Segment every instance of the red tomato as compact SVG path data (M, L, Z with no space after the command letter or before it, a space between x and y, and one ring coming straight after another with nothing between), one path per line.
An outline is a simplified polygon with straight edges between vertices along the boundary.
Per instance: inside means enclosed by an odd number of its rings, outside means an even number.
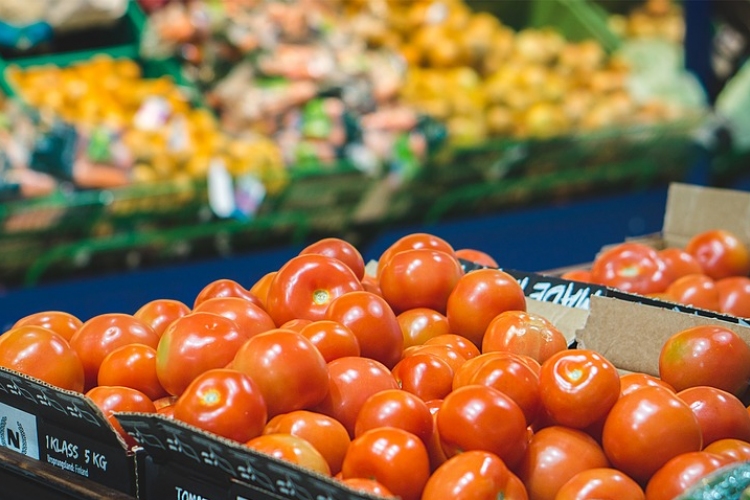
M366 432L353 440L345 456L342 468L342 477L346 479L355 477L376 479L395 495L404 500L419 500L430 473L429 460L425 446L419 438L408 432L397 428L381 427Z
M255 296L259 299L263 308L267 310L267 301L269 288L272 281L277 272L278 271L272 271L267 273L263 276L251 286L249 292Z
M526 420L522 410L512 399L501 392L489 386L469 385L454 390L445 398L437 415L438 430L443 448L447 456L470 450L482 450L495 453L512 469L524 455L528 441Z
M392 389L379 392L370 396L361 407L355 423L355 438L372 429L382 427L396 427L407 431L417 436L425 443L429 441L433 431L433 420L430 411L423 400L408 392L398 389Z
M434 354L425 353L423 354L415 354L404 358L393 368L392 373L401 389L415 395L424 401L428 401L436 399L442 399L451 392L454 372L448 363Z
M488 326L494 317L507 310L526 311L526 300L522 288L514 278L505 272L494 269L482 269L467 273L460 278L448 300L447 307L447 317L453 333L467 338L479 347Z
M667 287L666 294L672 300L679 303L703 309L715 311L719 311L719 293L714 281L709 277L703 274L692 274L681 277L675 280Z
M361 353L359 341L353 331L339 322L328 320L319 320L311 323L301 329L300 333L314 344L327 363L337 358L351 356L359 356Z
M178 300L168 299L154 299L140 307L134 314L135 317L150 326L157 335L161 336L166 328L175 320L190 313L191 311L190 307Z
M584 470L576 474L561 487L554 500L599 500L603 499L632 500L645 500L645 493L639 484L622 472L611 468L605 467Z
M355 335L359 342L361 356L373 359L382 363L390 369L401 359L404 339L396 316L386 301L382 298L369 292L360 291L347 293L333 300L326 312L325 319L336 321L348 327Z
M315 447L304 438L290 434L280 433L276 434L264 434L251 439L245 443L247 447L257 451L297 465L327 476L331 475L330 469L325 459Z
M611 409L605 421L602 436L602 446L611 464L640 483L645 484L651 476L669 460L682 453L701 450L702 444L702 435L700 425L697 418L688 405L667 389L656 387L645 387L620 398Z
M643 244L634 242L625 242L617 245L605 251L597 256L591 270L593 282L628 292L642 294L655 293L664 291L671 280L666 267L656 250Z
M255 336L243 344L236 354L231 367L248 375L257 383L266 403L269 416L273 416L291 411L311 408L318 404L326 397L328 390L328 373L325 359L312 342L299 333L289 330L276 329Z
M364 478L347 478L340 481L349 488L357 492L361 492L376 496L379 496L385 498L391 498L395 496L384 486L376 480Z
M212 298L225 297L236 297L245 299L252 302L263 308L263 303L252 293L236 281L229 279L218 279L206 285L199 293L194 300L193 308L197 307L204 301Z
M750 441L750 414L743 403L736 396L723 390L707 386L695 386L683 390L677 393L678 397L688 404L698 419L701 427L704 447L720 439L732 438Z
M298 410L273 417L266 425L263 431L264 434L275 434L282 433L291 434L302 438L310 442L325 459L328 464L332 475L338 474L341 469L342 462L351 440L347 431L341 423L331 417L315 412L304 410Z
M522 311L513 310L503 312L496 316L489 324L484 335L482 343L482 352L501 351L506 351L516 354L523 354L531 357L541 363L557 352L566 350L568 344L564 334L545 318L539 315Z
M504 462L494 454L483 451L467 451L451 458L441 465L430 477L424 489L422 500L444 500L448 499L459 500L495 500L500 498L504 500L525 499L525 495L518 497L509 496L507 489L511 474Z
M267 408L259 387L249 376L236 370L219 368L208 370L197 376L179 397L174 406L174 418L204 430L237 442L244 442L261 434L267 421Z
M586 269L574 269L565 272L560 275L561 278L567 280L585 283L593 283L592 275L590 270Z
M320 240L304 248L299 255L310 254L317 254L322 255L340 260L352 270L356 277L360 280L364 277L365 271L365 264L361 253L350 243L342 239L333 237L329 237Z
M686 245L685 250L693 256L700 264L705 274L716 280L731 276L747 276L750 272L750 252L745 244L734 234L729 231L720 229L715 229L702 232L693 236Z
M29 325L39 326L52 331L63 337L67 342L78 329L82 326L83 322L75 316L69 313L61 311L43 311L28 315L16 321L12 328Z
M404 351L403 357L405 358L417 354L431 354L447 362L451 368L455 373L466 360L459 352L458 350L453 347L446 345L422 345L420 346L413 346Z
M540 367L536 361L531 360L537 367L532 366L528 361L527 357L501 351L495 351L488 353L484 353L463 363L459 369L455 373L453 383L453 389L467 385L471 385L471 380L480 367L488 360L501 359L512 357L526 364L538 375Z
M169 395L161 385L156 372L156 349L143 344L129 344L118 348L109 353L102 362L98 374L98 385L111 386L123 386L136 389L144 393L153 401Z
M574 428L582 429L592 424L606 415L620 396L620 378L616 368L611 362L595 351L583 349L559 351L542 364L539 380L541 401L547 413L555 422Z
M210 369L226 367L234 358L236 352L249 338L232 320L216 314L205 312L195 312L176 320L167 328L157 346L156 372L160 382L166 391L173 395L180 395L197 376Z
M620 376L620 396L623 396L643 387L652 386L664 388L674 393L677 391L670 385L657 377L644 373L632 372Z
M159 336L147 325L131 315L116 313L105 313L91 318L70 338L70 346L75 350L83 365L85 377L85 390L96 386L99 368L104 358L115 349L124 345L135 343L141 343L156 348L159 343Z
M432 309L444 314L448 298L458 280L463 274L463 270L455 257L440 251L428 249L405 250L392 256L379 272L380 288L383 296L397 314L407 310L422 307Z
M218 297L205 300L195 307L193 312L208 312L223 316L235 322L237 326L248 338L270 330L276 328L275 323L262 307L253 302L237 297Z
M84 367L76 352L71 348L65 338L51 330L31 324L14 327L0 336L0 366L31 376L54 386L71 391L80 392L84 391Z
M678 391L694 386L707 385L722 389L739 396L747 389L750 378L750 346L737 334L728 328L712 325L705 325L685 329L670 336L661 349L659 357L659 372L660 378L670 384Z
M426 233L412 233L401 238L389 246L381 255L378 262L378 266L377 277L380 278L380 273L392 256L403 251L415 249L430 249L444 252L454 257L456 257L454 248L445 240L437 236Z
M279 328L283 329L296 331L301 333L302 329L312 323L313 321L306 319L294 319L286 322L279 327Z
M742 276L737 277L730 277L721 279L715 282L719 295L719 310L724 313L743 318L750 318L750 278Z
M720 439L711 443L704 447L702 451L723 456L734 462L750 461L750 442L731 438L724 439Z
M447 318L442 314L432 309L426 308L417 308L404 311L397 316L397 320L400 326L404 339L404 343L403 347L406 348L416 345L421 345L431 338L439 335L450 334L451 332Z
M498 268L499 266L494 258L485 252L476 249L465 248L454 251L457 258L465 260L481 265L485 267Z
M423 345L445 345L452 348L467 360L472 359L480 355L480 352L477 346L464 337L449 333L436 336L427 340Z
M681 454L671 459L653 474L646 487L646 495L649 500L673 500L707 475L730 463L728 458L703 451L695 451Z
M116 432L122 437L129 449L137 444L135 440L124 430L114 414L120 412L156 413L156 409L153 403L146 395L141 392L131 388L115 386L97 386L86 392L85 396L91 400L103 413Z
M331 361L328 365L329 383L325 386L329 389L327 396L314 410L334 418L343 424L353 438L356 419L361 407L370 396L383 390L399 388L396 381L388 368L383 364L372 359L359 357L344 357Z
M658 251L657 253L666 266L666 271L672 281L687 275L694 274L703 274L702 268L698 261L689 253L682 248L674 247L670 247Z
M337 259L317 254L308 254L294 257L285 263L273 278L269 287L267 302L267 311L278 326L287 321L298 318L314 320L324 319L326 310L336 298L349 292L362 290L362 285L350 268Z

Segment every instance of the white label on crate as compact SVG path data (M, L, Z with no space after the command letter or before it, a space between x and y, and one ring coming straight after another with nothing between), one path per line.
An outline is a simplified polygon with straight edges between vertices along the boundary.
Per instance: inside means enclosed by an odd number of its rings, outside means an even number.
M4 404L0 402L0 445L18 452L35 459L39 459L39 450L37 424L36 416Z

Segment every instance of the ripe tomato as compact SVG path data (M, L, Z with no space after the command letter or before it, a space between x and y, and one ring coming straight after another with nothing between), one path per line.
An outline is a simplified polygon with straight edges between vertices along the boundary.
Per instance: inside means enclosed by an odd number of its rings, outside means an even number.
M396 316L386 301L382 298L369 292L360 291L347 293L333 300L325 315L325 319L336 321L348 327L355 335L359 342L361 356L373 359L382 363L390 369L401 359L404 339Z
M433 354L426 353L422 354L415 354L404 358L394 366L392 373L401 389L415 395L424 401L428 401L436 399L442 399L451 392L454 373L450 365L446 361Z
M272 280L269 289L266 307L269 314L276 324L280 325L290 320L300 318L314 320L324 319L326 310L334 299L349 292L362 290L362 285L350 268L337 259L317 254L307 254L294 257L282 266Z
M325 359L312 342L299 333L290 330L274 329L251 338L240 347L232 362L232 367L250 376L257 384L267 405L269 417L296 410L309 409L318 404L325 398L328 391L328 373Z
M153 401L169 395L161 385L156 372L156 349L143 344L129 344L118 348L109 353L101 363L97 378L98 385L111 386L123 386L136 389L144 393Z
M233 359L237 351L249 337L232 320L216 314L205 312L195 312L176 320L167 328L157 346L156 372L161 384L167 392L173 395L180 395L197 376L210 369L226 367Z
M695 451L681 454L671 459L653 474L646 487L646 495L649 500L673 500L707 475L730 463L728 458L703 451Z
M263 308L267 310L267 301L269 288L272 281L277 272L278 271L272 271L265 274L252 285L249 292L255 296L259 299Z
M750 272L750 251L747 247L736 235L729 231L720 229L715 229L702 232L693 236L688 242L685 248L700 264L705 274L716 280L731 276L747 276Z
M429 339L423 344L427 346L432 345L445 345L452 348L467 360L472 359L480 355L480 350L466 338L455 334L447 333Z
M720 306L718 290L713 279L703 274L690 274L677 279L668 286L665 293L672 300L679 303L707 310L718 311Z
M660 378L670 384L678 391L694 386L707 385L722 389L739 396L747 389L750 378L750 346L735 332L722 326L704 325L686 329L673 334L662 346L659 357L659 372Z
M480 347L487 327L494 317L507 310L526 311L526 300L522 288L514 278L505 272L494 269L481 269L467 273L460 278L448 300L447 307L447 317L453 333L465 337Z
M695 386L683 390L677 393L678 397L688 404L700 423L704 447L720 439L732 438L750 441L750 414L743 403L735 395L723 390L707 386Z
M387 488L377 481L373 479L361 478L350 478L341 480L342 484L355 491L385 498L391 498L395 496Z
M432 309L444 314L449 296L464 271L455 257L444 252L430 249L417 249L404 251L392 256L379 272L379 282L382 295L397 314L407 310L422 307Z
M372 429L382 427L396 427L407 431L417 436L425 443L429 441L433 431L433 419L430 411L423 400L408 392L400 389L392 389L379 392L370 396L361 407L355 423L355 438Z
M253 438L244 443L247 447L257 451L297 465L327 476L331 475L330 469L326 460L314 446L304 438L290 434L282 433L275 434L264 434Z
M496 316L490 323L485 332L482 343L482 352L505 351L529 356L542 363L555 353L566 350L568 344L564 334L545 318L539 315L522 311L513 310L503 312Z
M199 292L194 301L193 308L197 307L204 301L212 298L225 297L236 297L245 299L252 302L263 308L263 303L252 293L239 283L231 279L222 278L214 281L208 284Z
M208 312L223 316L235 322L237 326L248 338L270 330L276 328L275 323L262 307L253 302L237 297L215 297L217 298L206 299L194 308L193 312Z
M525 485L530 498L541 500L554 500L559 489L579 472L591 469L608 467L609 463L600 445L591 437L582 431L561 426L551 426L540 430L531 436L527 450L517 470L518 475Z
M70 346L75 350L83 365L85 378L85 390L96 386L99 368L104 358L115 349L124 345L135 343L140 343L156 348L160 340L159 336L147 325L130 314L106 313L91 318L83 324L70 340Z
M161 336L166 328L175 320L191 312L190 307L178 300L161 298L153 300L143 305L132 315L151 327L157 335Z
M742 276L730 277L721 279L715 282L719 295L719 310L724 313L743 318L750 318L750 278Z
M0 366L16 371L41 380L51 385L71 391L80 392L84 391L84 367L76 352L69 345L65 338L53 331L33 324L28 324L15 327L0 336Z
M75 316L69 313L61 311L43 311L28 315L16 321L12 328L29 325L39 326L52 331L63 337L67 342L78 329L82 326L83 322Z
M381 255L378 261L377 275L378 279L382 270L391 258L398 253L408 250L417 249L430 249L440 251L452 256L456 257L454 248L446 241L438 236L427 233L411 233L399 239L388 247Z
M447 345L422 345L420 346L413 346L403 352L403 357L405 358L417 354L432 354L447 362L455 373L466 360L459 352L457 349Z
M724 456L733 462L737 462L750 461L750 442L742 440L730 438L720 439L711 443L704 447L702 451Z
M620 471L609 467L584 470L576 474L561 487L554 500L594 500L601 499L634 500L645 500L645 494L641 486L632 479Z
M483 353L476 357L466 361L454 375L453 386L454 389L465 385L470 385L470 381L476 372L486 361L494 359L503 359L507 357L512 357L525 364L538 376L540 369L539 363L525 355L515 355L511 353L500 351L495 351L487 353Z
M456 257L485 267L498 268L499 266L495 259L487 253L476 249L464 248L455 251Z
M700 425L697 418L688 405L667 389L656 387L645 387L620 398L611 409L605 421L602 436L602 446L611 464L641 484L645 484L651 476L669 460L682 453L701 450L702 444L702 435Z
M637 372L633 372L620 375L620 397L628 394L643 387L651 386L662 387L674 393L677 391L670 385L657 377L648 374Z
M156 409L152 401L143 393L135 389L125 387L113 386L97 386L86 392L85 396L88 398L100 409L114 429L122 438L129 449L137 444L135 440L124 430L114 414L118 412L156 413Z
M593 280L591 272L589 269L574 269L565 272L560 276L562 279L579 282L586 283L593 283Z
M592 424L606 415L620 396L620 377L614 365L597 352L585 349L559 351L542 364L539 380L541 401L548 415L556 422L574 428L582 429Z
M341 357L354 356L359 356L361 353L359 341L351 329L338 322L329 320L321 320L310 323L299 331L302 335L312 342L322 355L326 363Z
M429 458L424 444L418 437L402 429L386 427L369 430L353 440L345 456L342 467L342 477L345 479L357 477L364 478L373 478L382 484L395 495L405 500L419 500L430 473Z
M501 392L489 386L469 385L454 390L444 399L437 416L438 430L443 448L448 457L470 450L482 450L491 452L499 456L511 468L515 467L526 450L528 439L526 420L522 410L512 399Z
M669 247L661 250L657 251L658 256L660 257L666 266L666 271L671 281L673 281L684 276L692 274L703 274L702 268L698 261L689 253L684 249L677 247Z
M656 293L664 291L671 280L665 264L659 256L656 250L643 244L634 242L626 242L614 246L598 255L594 261L591 271L591 276L594 283L616 288L628 292L642 294Z
M261 434L267 421L267 408L259 387L248 375L232 369L217 368L208 370L197 376L182 393L174 405L174 418L204 430L238 442L244 442Z
M295 435L308 441L326 459L332 475L338 474L341 469L342 462L351 440L347 431L341 423L331 417L315 412L304 410L298 410L278 415L269 420L264 429L262 434L274 434L283 433Z
M300 253L300 255L311 254L318 254L337 259L341 261L351 269L357 278L361 281L365 273L365 264L362 256L355 246L343 239L332 237L319 240L305 247Z
M452 333L446 316L432 309L426 308L415 308L404 311L397 316L397 320L400 326L404 340L403 348L407 348L416 345L421 345L431 338L440 335Z
M455 500L495 500L499 498L510 500L522 498L526 500L527 496L515 497L509 496L507 490L508 484L511 474L504 462L494 454L483 451L467 451L451 458L441 465L430 477L424 489L422 500L444 500L449 498Z
M388 368L381 363L372 359L359 357L344 357L331 361L328 365L329 382L325 385L328 390L327 396L314 410L334 418L343 424L349 434L353 438L356 419L361 407L370 396L383 390L399 388L396 381Z

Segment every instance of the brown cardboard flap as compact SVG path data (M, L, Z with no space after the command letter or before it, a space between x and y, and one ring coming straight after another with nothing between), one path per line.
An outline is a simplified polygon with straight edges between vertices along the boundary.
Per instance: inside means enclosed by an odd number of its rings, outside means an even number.
M569 346L576 338L576 333L585 323L588 315L588 311L584 309L570 307L555 303L538 301L533 299L527 298L527 311L541 316L553 323L564 335Z
M584 326L575 334L580 348L592 349L602 354L619 368L624 370L647 373L658 377L658 361L661 348L671 335L685 329L698 325L716 324L724 326L738 333L746 342L750 343L750 327L695 315L606 297L592 296L590 302L590 310Z

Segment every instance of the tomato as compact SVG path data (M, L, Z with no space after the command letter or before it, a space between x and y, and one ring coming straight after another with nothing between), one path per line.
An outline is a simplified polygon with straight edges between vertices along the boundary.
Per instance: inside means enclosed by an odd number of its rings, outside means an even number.
M86 392L85 396L88 398L100 409L114 429L124 441L129 449L133 447L137 444L133 437L126 432L113 414L123 412L155 413L156 409L152 401L143 393L135 389L125 387L113 386L97 386Z
M342 467L342 477L346 479L355 477L376 479L395 495L404 500L419 500L430 473L429 460L425 445L418 437L402 429L386 427L369 430L353 440L345 456Z
M210 369L226 367L234 358L235 354L249 337L232 320L216 314L205 312L195 312L176 320L167 328L157 346L156 372L160 382L166 391L173 395L180 395L196 376Z
M341 423L331 417L315 412L304 410L298 410L278 415L269 420L263 431L264 434L286 433L300 437L308 441L324 458L328 464L331 474L335 475L340 472L344 456L351 440L347 431Z
M325 319L336 321L348 327L355 335L359 342L361 356L373 359L382 363L390 369L401 359L404 339L396 315L384 299L372 293L362 291L347 293L333 300L325 315Z
M432 337L451 333L450 327L447 318L442 314L432 309L426 308L415 308L401 312L397 317L404 339L404 348L423 344Z
M504 462L494 454L483 451L468 451L452 457L439 467L430 477L424 489L422 500L444 500L448 499L459 500L495 500L499 498L510 500L514 498L508 495L506 490L511 474ZM528 498L524 496L515 498Z
M715 282L719 295L719 310L724 313L743 318L750 318L750 278L742 276L730 277L721 279Z
M628 394L643 387L651 386L662 387L674 393L675 389L670 385L657 377L648 374L636 372L633 372L620 375L620 397Z
M433 431L433 419L430 411L423 400L408 392L398 389L392 389L379 392L370 396L361 407L355 423L355 438L372 429L382 427L396 427L407 431L419 437L423 442L427 443L432 435Z
M732 438L718 439L704 447L702 451L724 456L733 462L750 461L750 442Z
M160 339L153 329L132 315L116 313L106 313L93 317L85 322L81 327L70 339L70 346L75 350L83 365L85 377L85 390L96 386L99 368L104 358L115 349L124 345L135 343L141 343L156 348L159 343Z
M683 390L677 393L678 397L688 404L698 419L701 427L704 447L711 443L720 439L732 438L750 441L750 414L743 403L734 395L723 390L707 386L695 386Z
M56 387L81 393L84 389L84 367L76 352L69 345L65 338L53 331L33 324L28 324L15 327L0 336L0 366L34 377Z
M266 403L269 416L273 416L291 411L311 408L318 404L326 397L328 390L328 372L325 360L313 343L301 334L290 330L275 329L255 336L243 344L237 352L232 363L232 367L250 376L258 385Z
M319 320L311 323L300 330L301 334L313 343L323 357L326 363L341 357L354 356L359 356L361 352L358 338L351 329L338 322L329 320Z
M423 345L445 345L452 348L467 360L472 359L480 355L480 350L466 338L455 334L448 333L436 336L427 340Z
M616 288L628 292L642 294L654 293L664 291L671 280L665 264L659 256L656 250L643 244L634 242L627 242L618 244L598 255L593 264L591 271L591 276L594 283Z
M383 390L399 388L396 381L388 368L381 363L372 359L359 357L344 357L332 361L327 365L329 377L327 396L314 410L334 418L343 424L353 438L356 419L361 407L370 396Z
M611 464L641 484L645 484L651 476L669 460L682 453L701 450L702 444L702 434L699 421L688 405L667 389L656 387L644 387L619 399L611 409L605 421L602 436L602 446Z
M557 423L579 429L587 427L606 415L620 396L620 377L614 365L597 352L585 349L559 351L542 364L539 380L541 401L549 416Z
M252 378L236 370L230 369L218 368L208 370L197 376L182 393L174 405L174 418L204 430L237 442L244 442L262 433L267 420L267 407L259 387Z
M567 280L585 283L593 283L593 279L592 277L591 270L587 269L575 269L564 272L560 276L561 278Z
M29 325L39 326L52 331L63 337L68 342L73 334L82 326L83 322L75 316L69 313L61 311L43 311L28 315L16 321L12 328Z
M426 353L422 354L415 354L404 358L394 366L392 373L401 389L415 395L424 401L443 398L451 392L454 373L450 365L444 360L433 354Z
M455 373L467 360L463 357L458 350L451 346L447 345L422 345L420 346L413 346L403 352L403 357L405 358L417 354L431 354L447 362L451 368Z
M347 478L340 481L349 488L357 492L361 492L376 496L387 498L392 498L394 495L387 488L377 481L373 479L361 478Z
M191 312L190 307L178 300L161 298L153 300L141 306L133 315L135 317L150 326L157 335L161 336L166 328L175 320Z
M671 385L678 391L694 386L707 385L719 388L739 396L747 389L750 378L750 346L735 332L722 326L712 325L703 325L682 330L671 335L661 348L659 359L659 377Z
M248 338L253 336L270 330L276 328L275 323L264 309L255 303L239 297L217 297L205 300L195 307L193 312L208 312L223 316L235 322L237 326Z
M459 279L463 274L463 270L455 257L440 251L428 249L405 250L395 255L380 269L379 282L382 295L397 314L407 310L422 307L432 309L444 314L448 298Z
M413 233L402 237L388 247L381 255L378 261L377 275L378 279L382 270L391 258L398 253L408 250L417 249L428 249L440 251L452 256L456 257L454 248L446 241L438 236L427 233Z
M454 390L445 398L437 415L438 430L445 453L449 457L461 452L472 450L482 450L496 453L511 469L517 464L525 452L528 440L526 420L522 410L512 399L501 392L489 386L469 385Z
M298 318L314 320L324 319L326 310L334 299L349 292L362 290L362 285L351 269L337 259L317 254L307 254L294 257L285 263L276 274L270 284L267 301L267 311L278 326L287 321Z
M646 487L646 495L649 500L672 500L709 474L730 463L728 458L703 451L696 451L681 454L671 459L653 474Z
M598 500L602 499L621 500L645 500L645 493L638 483L620 471L607 467L584 470L574 475L558 490L555 500Z
M263 308L267 310L267 301L269 288L272 281L277 272L278 271L272 271L265 274L252 285L249 291L252 295L256 296L260 301Z
M156 372L156 349L143 344L129 344L118 348L109 353L101 363L97 378L98 385L113 386L123 386L136 389L144 393L153 401L169 395L161 385Z
M568 343L563 333L545 318L539 315L522 311L513 310L503 312L492 319L485 332L482 343L482 352L501 351L506 351L530 356L541 363L557 352L567 350Z
M673 281L684 276L692 274L703 274L702 268L698 261L689 253L684 249L676 247L669 247L661 250L657 251L658 256L662 259L666 267L666 271L671 281Z
M337 259L342 262L350 268L358 279L361 281L365 273L365 264L362 256L355 246L341 238L329 237L317 241L304 248L299 255L310 254L318 254Z
M707 310L718 311L720 306L718 290L713 279L703 274L692 274L681 277L675 280L667 287L666 294L671 300L679 303Z
M509 310L526 311L526 300L522 288L514 278L505 272L494 269L481 269L467 273L460 278L448 300L446 316L451 327L452 333L465 337L480 347L486 330L492 319L502 312Z
M211 282L204 287L198 294L194 300L193 309L197 307L204 301L212 298L227 297L235 297L242 298L254 303L260 307L264 307L262 302L256 296L235 280L223 278Z
M700 264L705 274L716 280L731 276L747 276L750 272L750 251L747 247L736 235L729 231L720 229L713 229L696 234L689 240L685 248Z
M455 251L456 257L485 267L498 268L499 266L495 259L487 253L476 249L464 248Z
M301 437L290 434L279 433L277 434L264 434L248 440L245 444L247 447L257 451L297 465L323 475L330 476L331 472L327 462L318 450L308 441Z

